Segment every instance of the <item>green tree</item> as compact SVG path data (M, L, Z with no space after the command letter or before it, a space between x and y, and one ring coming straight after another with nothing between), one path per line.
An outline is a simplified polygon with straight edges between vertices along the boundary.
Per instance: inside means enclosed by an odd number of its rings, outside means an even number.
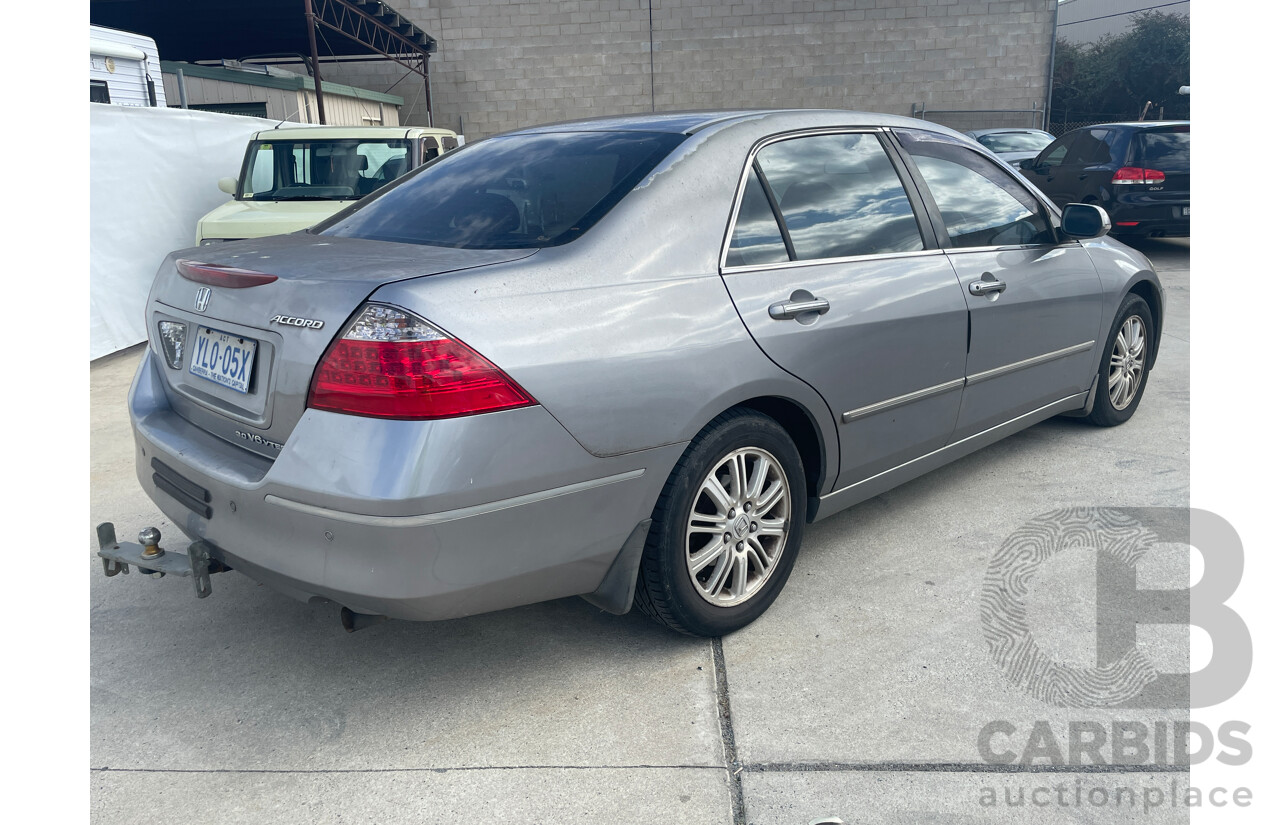
M1178 88L1190 82L1190 19L1184 15L1147 11L1135 15L1127 31L1118 35L1108 35L1094 43L1082 45L1059 40L1056 45L1052 120L1062 120L1065 112L1097 113L1138 117L1147 102L1152 101L1154 112L1163 107L1185 110L1186 101L1177 95Z

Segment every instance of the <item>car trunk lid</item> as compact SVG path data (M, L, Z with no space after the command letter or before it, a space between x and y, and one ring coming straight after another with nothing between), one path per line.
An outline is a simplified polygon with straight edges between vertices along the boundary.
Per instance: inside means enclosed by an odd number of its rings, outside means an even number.
M1156 202L1189 203L1190 175L1190 127L1184 124L1142 130L1134 136L1131 165L1137 167L1159 171L1165 176L1161 185L1147 189L1150 200Z
M273 459L306 409L307 393L317 362L351 316L373 291L387 283L517 260L532 255L534 250L471 250L327 237L301 233L178 251L169 256L156 277L148 304L148 331L159 360L171 405L187 420L213 434ZM184 345L178 366L169 364L159 331L161 322L185 327Z

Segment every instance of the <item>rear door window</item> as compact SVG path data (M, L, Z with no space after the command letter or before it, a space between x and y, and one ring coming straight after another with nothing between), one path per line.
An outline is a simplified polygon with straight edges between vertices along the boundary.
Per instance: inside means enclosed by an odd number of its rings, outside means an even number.
M785 262L789 260L789 254L774 213L754 167L748 176L725 264L729 266L749 266Z
M814 260L923 250L924 245L917 220L902 182L877 136L869 132L798 137L767 145L756 154L756 161L773 196L797 260Z

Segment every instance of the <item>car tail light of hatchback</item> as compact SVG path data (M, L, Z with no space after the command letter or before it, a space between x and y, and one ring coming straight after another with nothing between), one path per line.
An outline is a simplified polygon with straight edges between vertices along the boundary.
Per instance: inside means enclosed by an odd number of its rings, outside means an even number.
M385 305L366 304L341 336L334 341L323 356L313 378L307 405L314 409L381 418L422 420L458 417L534 405L536 401L501 370L470 347L409 312Z
M1166 177L1163 171L1134 167L1122 167L1115 172L1112 179L1112 184L1160 184L1165 182Z

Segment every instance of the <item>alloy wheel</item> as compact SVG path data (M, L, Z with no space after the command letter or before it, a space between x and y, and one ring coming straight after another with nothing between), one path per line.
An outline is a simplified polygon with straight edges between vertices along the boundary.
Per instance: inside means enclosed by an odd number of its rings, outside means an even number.
M718 607L730 607L743 603L759 592L776 568L787 542L791 504L789 483L779 461L764 449L749 447L735 450L716 462L699 487L687 522L685 548L687 571L698 594L706 601Z
M1112 406L1117 411L1125 409L1134 401L1140 387L1145 367L1146 345L1146 327L1139 315L1132 315L1121 324L1114 342L1110 360L1110 368L1108 380L1108 392Z

